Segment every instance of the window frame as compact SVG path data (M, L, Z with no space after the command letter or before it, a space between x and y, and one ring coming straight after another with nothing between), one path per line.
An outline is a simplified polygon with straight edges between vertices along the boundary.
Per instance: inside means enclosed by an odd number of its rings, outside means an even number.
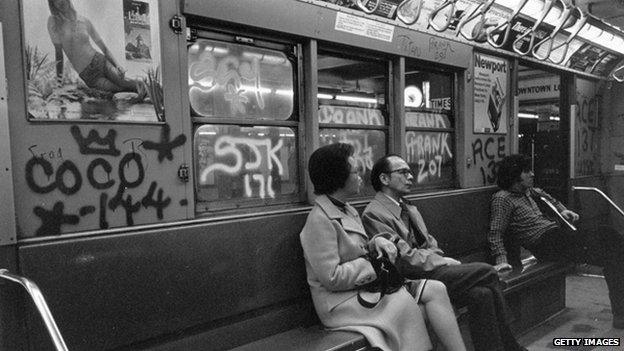
M416 194L434 190L439 190L454 189L458 187L458 148L458 136L460 132L458 117L458 83L456 77L457 71L436 66L432 67L426 63L422 62L418 60L406 57L403 75L403 84L399 99L402 110L400 114L402 118L401 143L401 149L405 150L404 154L407 162L407 149L405 143L405 138L408 132L426 132L449 133L449 138L453 143L451 150L453 153L453 157L451 161L452 170L450 181L443 184L439 183L419 186L415 180L409 194ZM412 107L405 106L404 94L407 76L415 70L441 75L448 77L450 85L449 91L451 95L450 109L448 110L442 108ZM416 127L407 125L407 112L436 113L446 115L451 123L450 127L444 128ZM418 169L413 173L415 179L418 177ZM408 73L408 61L410 66Z
M397 118L392 114L393 108L392 106L393 102L392 90L393 78L392 56L388 56L382 53L369 53L359 48L353 48L354 53L348 54L344 54L345 46L338 47L329 44L325 45L319 45L316 56L317 62L320 55L333 56L348 59L363 61L384 63L385 69L385 89L384 104L379 108L384 118L384 124L380 125L372 125L345 123L320 123L319 118L320 105L327 105L322 104L316 95L319 91L317 81L317 88L315 92L317 110L314 115L317 123L317 130L318 134L317 141L320 147L320 136L321 130L377 130L383 133L385 140L384 146L385 151L384 155L390 152L390 146L392 118ZM361 193L348 198L351 201L359 201L371 198L375 195ZM350 105L330 105L334 106L348 107ZM318 75L319 68L317 64L316 70ZM363 187L370 186L370 184L364 184ZM364 174L359 175L363 178Z
M198 193L198 180L193 176L193 191L195 195L194 212L197 216L207 215L224 214L232 212L256 212L260 209L265 210L267 206L274 210L294 204L300 204L306 201L305 176L302 160L305 148L304 139L305 132L303 106L303 90L301 84L303 80L302 45L294 40L288 40L251 33L227 32L212 28L189 27L191 35L187 36L187 50L197 40L212 40L232 44L242 45L283 52L292 65L293 93L293 104L291 115L285 120L269 119L255 119L236 117L212 117L200 116L194 113L189 101L188 101L192 143L191 157L193 175L197 170L195 143L195 133L201 125L223 126L254 127L281 127L290 128L295 134L297 166L296 192L279 196L274 199L266 198L250 198L222 199L211 201L199 200ZM188 87L186 93L188 98Z

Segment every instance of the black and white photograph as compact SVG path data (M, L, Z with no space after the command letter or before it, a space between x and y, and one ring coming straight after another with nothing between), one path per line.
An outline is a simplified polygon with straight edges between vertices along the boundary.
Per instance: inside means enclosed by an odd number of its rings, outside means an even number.
M624 0L0 0L0 351L624 351Z

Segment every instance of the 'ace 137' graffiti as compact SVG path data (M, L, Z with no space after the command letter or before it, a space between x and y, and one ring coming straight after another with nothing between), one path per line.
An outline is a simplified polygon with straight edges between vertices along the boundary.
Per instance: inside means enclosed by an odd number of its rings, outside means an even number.
M81 218L95 213L99 213L99 227L103 229L110 228L107 212L122 209L125 213L126 226L135 225L133 216L143 208L147 210L153 208L157 220L163 220L164 211L171 203L171 199L159 185L156 180L152 180L146 191L139 193L135 190L149 180L146 174L147 165L144 154L145 150L153 150L157 152L159 162L173 159L172 150L186 142L186 137L182 134L171 140L169 125L164 125L160 141L156 142L137 139L127 140L121 143L127 151L123 153L118 147L116 142L117 132L111 128L104 137L92 129L85 137L78 126L71 126L70 131L82 155L91 156L86 163L79 162L86 167L80 167L72 159L65 159L61 148L51 153L36 154L36 145L31 146L30 150L33 156L25 164L25 179L30 190L37 194L46 194L57 191L63 195L50 207L43 205L33 207L33 212L41 221L41 225L35 232L35 236L55 235L62 234L62 225L77 225ZM86 186L100 192L99 199L92 203L76 194ZM66 213L65 206L70 200L74 208L78 207L78 213ZM86 203L75 206L82 201Z
M493 184L496 180L496 163L502 159L505 155L506 144L504 135L497 137L489 137L483 140L479 138L472 142L473 164L479 168L481 174L483 186Z

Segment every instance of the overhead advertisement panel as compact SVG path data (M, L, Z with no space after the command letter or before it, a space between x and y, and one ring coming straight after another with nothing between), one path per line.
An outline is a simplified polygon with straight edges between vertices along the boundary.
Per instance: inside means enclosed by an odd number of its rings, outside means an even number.
M547 1L539 8L531 9L527 2L515 2L504 0L371 0L299 0L321 4L330 3L345 8L353 14L371 15L369 18L405 27L446 37L484 47L501 49L518 55L535 59L586 73L602 76L607 76L623 57L618 53L600 48L581 39L579 33L589 28L589 16L578 8L565 3L563 8L555 1Z
M621 58L616 55L598 47L590 45L585 43L574 53L566 63L566 66L575 70L602 76L607 75L615 66Z

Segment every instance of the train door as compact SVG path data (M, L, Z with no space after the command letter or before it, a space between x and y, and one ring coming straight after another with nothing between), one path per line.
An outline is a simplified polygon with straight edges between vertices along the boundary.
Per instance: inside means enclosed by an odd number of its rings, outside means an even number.
M567 110L561 102L565 94L561 94L561 75L526 66L519 65L518 74L518 92L519 106L518 110L519 152L531 157L535 176L535 184L558 198L564 198L567 180L569 175L568 161L568 132L569 126Z

